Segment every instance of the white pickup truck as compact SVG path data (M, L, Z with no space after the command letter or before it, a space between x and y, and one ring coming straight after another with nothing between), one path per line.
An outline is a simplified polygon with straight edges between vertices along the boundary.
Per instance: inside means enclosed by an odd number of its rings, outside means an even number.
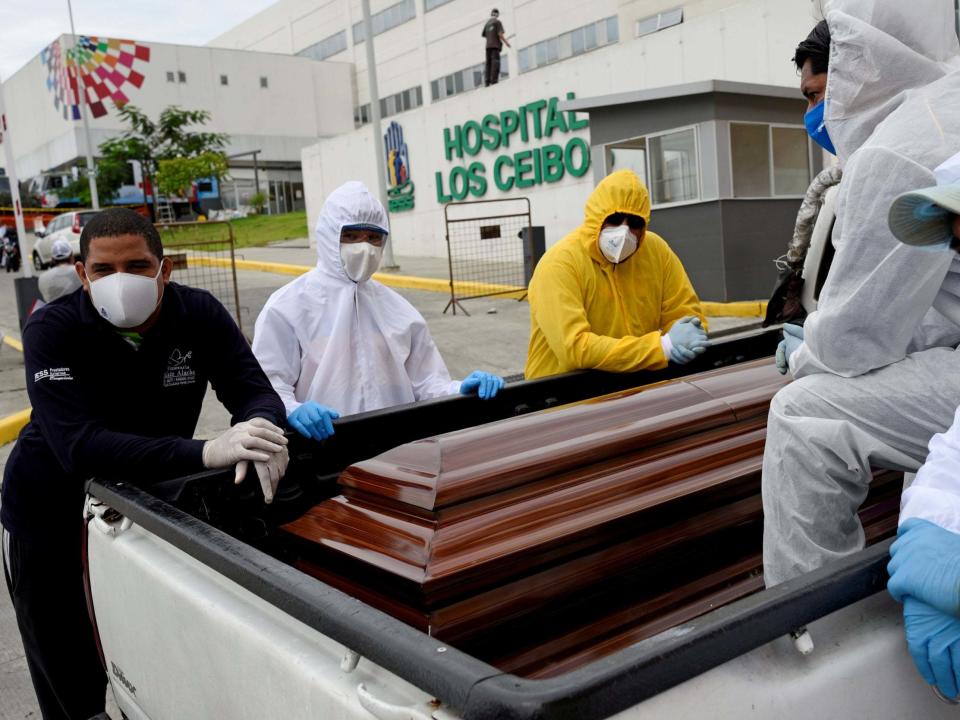
M715 341L706 356L692 366L630 376L583 373L509 385L496 400L462 411L468 399L450 398L347 418L338 423L337 434L315 457L304 444L273 506L264 507L258 494L233 486L226 474L209 473L141 491L132 483L91 482L89 488L86 557L89 600L106 667L118 705L130 720L379 718L383 720L665 718L807 720L811 718L955 718L959 709L937 697L915 671L905 647L900 608L885 592L888 539L841 562L769 590L760 591L560 676L534 680L507 674L293 568L271 539L271 529L294 518L319 497L336 493L335 477L345 466L411 440L707 369L772 355L779 332L759 330ZM819 268L832 218L828 211L818 221L806 266ZM800 654L787 633L807 625L816 647L811 654ZM807 271L804 305L811 309L820 286Z
M299 451L275 504L265 507L255 492L233 486L226 474L209 473L151 488L152 495L130 483L90 483L88 504L87 563L91 606L117 704L130 719L293 718L617 718L931 718L956 716L957 710L938 699L914 670L904 644L900 608L885 592L888 539L846 560L770 590L759 592L560 676L539 680L515 677L435 639L291 567L271 540L270 529L291 519L315 501L314 494L335 493L336 473L348 464L409 440L686 373L686 368L630 377L583 373L511 385L479 417L462 412L466 398L451 398L348 418L338 424L337 438L312 459L308 448ZM716 341L704 362L708 367L768 356L779 338L774 330ZM807 624L817 647L810 655L800 655L786 634Z

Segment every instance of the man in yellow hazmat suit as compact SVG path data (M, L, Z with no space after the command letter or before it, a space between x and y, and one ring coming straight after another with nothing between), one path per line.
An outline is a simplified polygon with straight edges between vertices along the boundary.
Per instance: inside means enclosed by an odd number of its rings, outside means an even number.
M586 203L584 223L548 250L538 264L529 287L531 331L525 375L528 380L584 368L618 372L663 368L670 362L687 363L706 349L705 322L698 298L678 258L661 237L646 229L651 215L648 190L633 171L621 170L606 177L595 189Z

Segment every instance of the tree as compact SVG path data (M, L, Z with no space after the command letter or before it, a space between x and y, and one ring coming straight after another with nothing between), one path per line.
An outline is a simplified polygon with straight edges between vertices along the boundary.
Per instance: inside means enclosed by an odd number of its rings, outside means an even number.
M215 177L218 181L226 177L228 171L226 159L222 153L208 151L194 157L181 157L159 160L157 174L157 184L161 192L168 195L185 196L189 191L194 180L198 178Z
M103 157L96 163L96 175L98 192L103 199L112 199L120 188L128 179L130 175L130 169L126 161L113 157ZM90 206L92 202L89 184L86 173L86 160L82 159L79 166L80 170L75 180L63 188L61 193L63 197L78 198L80 206Z
M212 171L195 177L215 176L219 180L226 176L226 159L222 151L228 140L227 134L191 130L192 126L206 124L210 118L209 112L202 110L189 110L173 106L164 109L155 122L135 106L128 104L117 110L129 128L120 136L107 140L99 146L100 159L97 170L98 190L101 197L113 199L129 174L128 164L132 159L140 163L145 183L150 183L155 208L157 200L157 176L161 162L180 159L195 160L201 157L207 157L193 166ZM89 191L86 196L89 203Z

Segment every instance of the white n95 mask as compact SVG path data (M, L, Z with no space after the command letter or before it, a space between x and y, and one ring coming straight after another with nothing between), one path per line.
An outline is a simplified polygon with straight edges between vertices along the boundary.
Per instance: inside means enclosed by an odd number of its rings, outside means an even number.
M599 248L606 259L615 264L622 262L631 256L638 248L637 238L627 225L621 225L614 227L603 228L599 237Z
M379 267L383 248L367 242L357 242L355 243L341 243L340 248L340 255L344 270L348 277L353 281L357 283L363 282L369 279Z
M127 329L142 325L150 316L158 305L162 296L157 287L157 281L162 271L162 265L156 276L152 278L128 273L114 273L90 283L90 296L95 309L99 315L118 328Z

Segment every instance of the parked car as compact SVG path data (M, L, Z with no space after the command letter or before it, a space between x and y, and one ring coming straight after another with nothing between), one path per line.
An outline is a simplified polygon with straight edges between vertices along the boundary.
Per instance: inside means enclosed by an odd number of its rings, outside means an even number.
M79 240L83 226L97 211L74 211L63 214L50 221L42 235L38 235L34 245L32 256L34 268L39 271L49 266L52 260L51 253L52 243L58 239L65 239L70 243L75 254L79 257Z

